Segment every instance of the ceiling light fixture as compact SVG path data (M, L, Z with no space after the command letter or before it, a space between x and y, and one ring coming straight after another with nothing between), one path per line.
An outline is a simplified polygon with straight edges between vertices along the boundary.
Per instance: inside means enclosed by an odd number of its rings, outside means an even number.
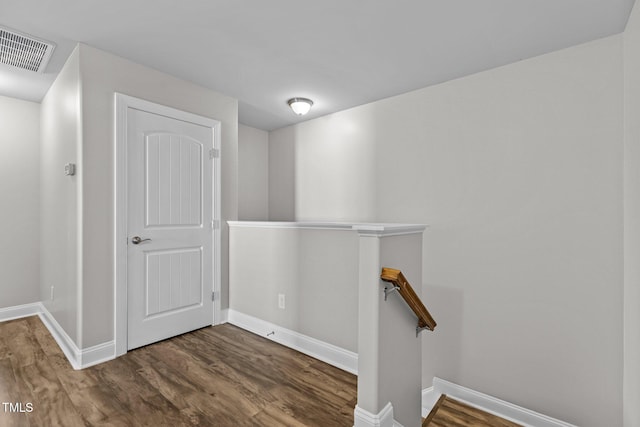
M288 100L288 104L294 113L301 116L307 114L313 105L313 101L309 99L305 98L293 98Z

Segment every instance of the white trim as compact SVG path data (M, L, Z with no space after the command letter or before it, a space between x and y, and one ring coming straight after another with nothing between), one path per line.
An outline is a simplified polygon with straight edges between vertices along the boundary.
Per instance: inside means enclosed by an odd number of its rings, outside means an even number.
M83 349L79 349L75 343L68 335L46 308L45 306L39 303L41 311L38 315L43 323L47 328L63 352L74 369L78 370L111 360L115 358L115 345L114 340Z
M80 369L78 361L78 355L80 352L77 346L47 309L42 305L39 315L40 319L47 328L58 345L63 352L74 369Z
M357 405L354 410L354 427L401 427L403 426L393 419L393 407L390 401L378 414L374 414L368 411L363 409Z
M326 222L293 222L271 221L227 221L229 226L235 228L258 228L281 229L311 229L334 230L338 230L351 231L354 224L350 223Z
M219 319L219 323L216 324L220 324L227 323L229 322L229 310L228 308L226 309L221 310Z
M431 410L437 401L440 395L444 394L469 405L511 421L520 424L524 427L576 427L576 426L547 416L479 392L470 389L438 378L434 377L433 382L433 386L422 391L422 396L423 416L426 416Z
M427 226L418 224L358 224L353 226L353 230L358 232L360 236L380 237L396 236L414 234L422 234Z
M79 349L75 343L68 335L44 305L40 302L34 303L0 309L0 322L37 315L45 325L60 348L63 352L74 369L78 370L104 362L115 358L115 343L112 341L107 342L83 349Z
M31 303L22 305L9 307L5 308L0 308L0 322L2 322L36 315L40 314L42 310L40 303Z
M132 108L147 111L212 128L213 136L213 148L221 151L221 122L213 119L119 93L114 93L114 160L114 266L114 338L116 357L127 353L127 319L127 218L128 212L127 197L127 109ZM221 234L222 230L218 227L213 230L213 279L212 290L216 296L221 294ZM220 220L221 210L221 155L213 159L213 188L214 194L212 220ZM212 324L221 324L221 303L220 298L216 298L213 303L213 313Z
M433 386L422 390L422 417L428 416L432 409L435 405L440 396L435 390Z
M114 129L114 213L114 272L114 336L116 356L124 355L127 351L127 263L127 181L126 177L127 171L127 152L126 148L127 130L127 114L128 98L120 94L115 94Z
M111 341L96 345L80 350L79 357L79 361L80 369L83 369L92 366L115 359L115 341Z
M357 354L353 352L282 327L246 314L230 309L228 311L228 322L234 325L283 345L304 353L310 356L344 370L353 374L357 374L358 360Z
M85 164L84 159L84 141L83 137L84 133L83 84L83 77L81 72L78 82L78 90L76 100L77 104L76 137L76 155L78 160L78 164L76 170L76 186L75 190L76 198L76 202L75 206L76 210L76 249L75 272L76 276L75 280L76 294L76 321L78 346L83 347L84 313L84 288L83 284L84 278L84 259L85 255L84 250L84 216L85 212L84 197L84 182L85 172L84 168Z
M283 229L316 229L329 230L356 231L361 235L378 237L421 233L425 230L426 226L417 224L368 223L350 223L328 222L291 222L269 221L227 221L229 226L235 228L260 228Z
M209 119L212 126L213 133L213 149L218 151L218 155L214 157L212 166L213 180L212 187L213 193L213 203L212 220L219 225L213 228L213 260L212 264L213 270L213 292L217 297L213 303L213 325L225 323L224 317L222 311L222 243L222 189L221 185L222 179L222 151L221 122Z

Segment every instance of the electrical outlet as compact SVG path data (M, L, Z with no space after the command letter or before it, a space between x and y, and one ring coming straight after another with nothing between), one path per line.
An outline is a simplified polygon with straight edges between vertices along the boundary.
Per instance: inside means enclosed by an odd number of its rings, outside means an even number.
M279 309L285 309L285 294L278 294L278 305Z

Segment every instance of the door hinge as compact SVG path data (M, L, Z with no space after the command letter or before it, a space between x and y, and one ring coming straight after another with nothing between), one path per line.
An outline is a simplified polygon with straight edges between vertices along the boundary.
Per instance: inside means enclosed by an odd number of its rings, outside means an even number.
M215 301L215 291L212 291L211 298L212 301Z
M216 148L212 148L214 149L210 149L209 152L210 159L219 158L220 156L220 150Z
M212 220L211 223L211 228L215 230L219 229L220 227L220 221L218 220Z

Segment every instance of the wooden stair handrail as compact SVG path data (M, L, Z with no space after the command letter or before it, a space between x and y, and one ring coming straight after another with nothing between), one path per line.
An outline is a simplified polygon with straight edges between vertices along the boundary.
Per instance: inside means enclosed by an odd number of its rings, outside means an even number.
M397 289L399 293L417 317L418 319L418 329L426 329L433 331L437 324L400 270L389 268L383 268L380 278L384 281L389 282Z

